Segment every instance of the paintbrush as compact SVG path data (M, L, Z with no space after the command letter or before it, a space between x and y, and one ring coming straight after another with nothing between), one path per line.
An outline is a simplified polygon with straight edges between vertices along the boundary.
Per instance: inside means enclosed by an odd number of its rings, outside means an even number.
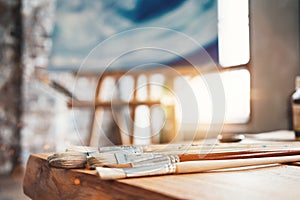
M117 146L99 147L99 152L116 152L125 150L130 152L130 149L133 153L158 152L171 152L169 151L181 153L188 150L188 151L193 150L204 153L216 152L233 151L259 150L271 150L280 148L291 149L296 148L300 148L300 143L282 142L275 142L277 143L259 144L255 143L235 144L202 143L182 144L162 144L156 145L134 146Z
M71 169L81 168L85 168L85 167L87 163L87 156L88 154L80 152L64 152L62 153L55 153L49 156L48 156L47 160L49 165L53 167Z
M254 143L238 144L230 144L206 143L170 144L145 145L141 146L131 145L133 146L126 146L122 145L98 147L86 146L71 146L66 149L67 152L73 152L92 153L101 152L99 153L110 152L125 152L132 153L137 154L135 153L156 152L171 152L169 151L181 153L188 150L189 151L193 150L204 153L208 153L212 151L214 152L235 151L258 150L271 150L275 148L290 149L296 148L300 148L300 143L282 142L275 142L277 143L260 144Z
M194 151L188 151L184 153L178 154L173 153L175 152L152 153L132 154L121 152L110 153L90 154L87 158L87 162L90 168L93 168L101 166L111 167L118 168L124 168L137 167L142 166L151 165L155 163L167 163L171 160L173 162L181 162L203 160L214 160L237 159L242 159L253 158L266 157L283 156L296 155L300 155L300 149L295 149L291 150L285 149L273 149L275 150L245 151L239 151L212 153L204 154L198 153Z
M89 154L98 152L98 148L97 147L85 146L71 146L67 148L65 152L55 153L48 156L47 160L49 165L53 167L59 168L72 169L85 168L87 163L87 157Z
M124 167L146 165L147 163L156 162L156 160L149 160L155 158L150 154L147 155L143 152L149 152L179 155L190 154L188 155L182 156L177 160L186 161L184 160L215 159L225 159L244 158L268 156L275 156L275 152L280 153L276 155L291 155L297 154L295 147L299 144L289 143L271 143L269 144L242 144L231 146L233 145L220 145L216 144L213 146L210 144L176 144L160 145L138 146L112 146L97 148L98 147L80 146L74 146L70 147L66 150L67 152L52 154L48 159L49 166L65 168L84 168L87 163L89 167L93 168L97 166L109 165L115 167ZM167 162L169 158L160 156L159 162L163 159ZM126 159L122 159L122 154L126 154ZM132 155L130 160L127 155ZM115 157L118 154L117 161ZM137 154L139 158L137 159Z
M174 174L193 173L202 172L221 169L233 168L242 167L263 165L284 163L300 161L300 155L293 156L288 156L270 157L258 158L244 159L222 160L213 160L191 161L175 163L170 162L166 164L157 165L150 165L138 167L130 168L114 168L96 167L97 172L102 180L108 180L128 178L136 177L149 176L159 175Z
M130 155L135 155L142 154L143 152L142 147L138 146L121 146L105 147L101 148L101 152L99 152L98 147L82 146L72 146L67 148L65 152L55 153L48 156L47 160L50 166L58 168L76 169L81 168L86 168L86 167L90 168L87 162L87 158L91 157L91 155L96 155L99 157L101 157L106 154L116 153L121 152ZM145 157L145 158L149 159L149 157Z
M260 157L266 156L285 155L290 155L299 154L300 150L298 151L294 150L260 151L249 151L213 153L205 154L200 154L194 151L189 151L183 154L174 154L174 152L136 153L132 153L131 147L129 151L124 150L120 151L98 152L94 152L89 149L84 148L82 149L72 148L79 151L73 151L69 150L65 152L51 154L47 159L50 166L60 168L74 169L77 168L88 168L93 169L98 166L121 167L121 168L128 167L132 167L150 165L154 163L167 163L170 159L178 162L182 161L199 160L206 160L229 159L243 158Z

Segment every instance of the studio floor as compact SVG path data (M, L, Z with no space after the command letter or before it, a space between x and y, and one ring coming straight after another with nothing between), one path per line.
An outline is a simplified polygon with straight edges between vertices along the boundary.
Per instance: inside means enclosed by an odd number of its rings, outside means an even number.
M23 171L19 171L19 172L14 173L11 175L4 175L0 176L0 200L25 200L29 199L23 192L22 186L23 178L24 174Z

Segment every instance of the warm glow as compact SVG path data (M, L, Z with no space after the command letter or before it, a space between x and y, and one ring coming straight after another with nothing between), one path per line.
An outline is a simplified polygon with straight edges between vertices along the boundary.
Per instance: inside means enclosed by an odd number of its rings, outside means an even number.
M50 145L46 144L43 146L44 151L45 150L49 150L50 149Z
M81 184L80 183L80 179L76 178L74 180L74 184L77 185Z

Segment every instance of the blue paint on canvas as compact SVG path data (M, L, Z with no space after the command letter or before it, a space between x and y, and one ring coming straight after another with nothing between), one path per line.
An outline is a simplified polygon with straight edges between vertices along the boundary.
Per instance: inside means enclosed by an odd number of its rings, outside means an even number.
M192 59L200 64L204 62L202 56L197 56L205 49L213 60L217 61L218 57L217 50L217 0L57 0L55 28L52 36L53 40L53 46L50 61L50 67L58 69L78 69L83 60L88 56L92 49L98 48L93 58L95 64L89 68L96 70L105 67L110 63L114 67L110 68L120 70L149 63L159 63L168 65L173 64L180 64L185 59Z

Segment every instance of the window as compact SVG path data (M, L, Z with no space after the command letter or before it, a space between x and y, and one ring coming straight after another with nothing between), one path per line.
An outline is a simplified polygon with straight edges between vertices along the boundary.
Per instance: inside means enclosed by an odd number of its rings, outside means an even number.
M248 63L250 58L249 37L249 4L248 0L218 0L218 20L219 58L219 62L222 67L230 67L238 65L246 69L234 69L221 73L222 78L224 85L226 101L226 115L225 123L244 123L248 121L250 117L250 73L246 66L242 66Z
M226 102L225 107L225 119L224 123L228 123L232 124L239 123L246 123L250 117L250 75L247 64L250 58L249 39L249 15L248 0L218 0L218 52L220 68L220 75L223 82ZM210 100L207 93L205 93L204 84L199 81L194 81L194 87L201 99L200 108L200 121L208 123L210 118L211 118L212 112L209 105ZM204 76L212 77L218 75L212 73Z
M221 66L227 67L246 64L248 63L250 55L249 54L249 33L248 0L218 0L218 22L219 56L219 62Z

